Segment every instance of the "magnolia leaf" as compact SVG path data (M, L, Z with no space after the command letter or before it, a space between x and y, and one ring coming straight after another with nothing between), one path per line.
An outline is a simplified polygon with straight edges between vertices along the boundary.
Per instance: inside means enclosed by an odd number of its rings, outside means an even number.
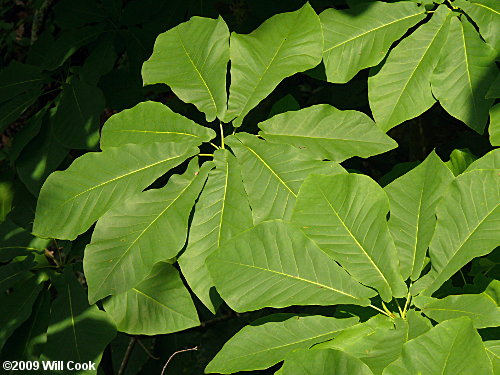
M491 361L493 369L493 375L500 375L500 340L493 340L491 341L486 341L484 342L487 353Z
M500 179L497 171L489 170L474 170L459 176L454 180L436 208L437 220L435 232L430 244L429 249L432 267L429 273L412 285L412 294L416 294L425 289L425 295L430 295L435 291L456 272L474 258L488 254L496 247L500 245L500 240L497 234L500 220Z
M490 85L490 87L486 95L486 98L500 98L500 72L499 72L496 77L496 78Z
M444 163L451 171L453 175L457 176L467 170L468 166L472 163L477 159L473 153L468 149L456 149L451 152L450 156L450 160Z
M88 153L75 160L67 170L55 172L49 176L42 188L38 201L33 231L38 237L66 239L72 240L85 231L100 217L116 203L120 202L147 187L160 176L189 157L198 153L198 149L194 147L187 147L183 144L171 143L153 143L146 145L127 145L117 148L110 148L103 152Z
M389 210L389 200L380 186L367 176L354 174L340 174L332 176L310 176L301 187L293 213L292 222L299 226L324 252L337 261L359 282L377 289L384 301L390 301L392 296L401 297L406 295L407 289L399 271L398 257L395 246L387 225L386 216Z
M390 206L390 218L388 224L398 252L401 273L405 281L409 276L413 280L418 279L422 270L427 250L433 234L436 221L435 210L439 201L454 177L450 171L436 154L432 152L425 161L404 175L395 180L384 188L389 198Z
M188 243L186 249L179 259L179 265L188 284L200 300L215 314L220 300L213 297L214 285L205 261L220 245L236 235L252 226L252 215L243 185L240 169L236 159L228 150L215 150L213 160L216 167L210 173L206 184L196 204L192 222L190 227Z
M354 111L342 111L326 104L320 104L297 111L287 112L273 117L259 124L259 128L263 130L259 134L267 140L272 142L288 144L309 150L319 158L341 162L356 155L364 158L385 152L397 147L397 143L378 128L368 116L360 112Z
M214 19L198 17L193 17L189 20L157 36L152 56L142 66L142 76L145 84L166 83L177 96L185 102L192 103L201 111L205 113L207 122L211 122L217 117L222 119L226 111L227 94L226 89L226 71L229 58L229 31L227 25L221 17Z
M41 93L40 90L32 90L18 95L9 100L4 102L0 104L0 132L2 132L22 114L29 107L37 100Z
M163 262L158 262L154 267L151 273L137 285L124 293L115 295L104 301L104 308L114 320L119 331L137 335L153 335L166 334L179 331L199 325L196 309L188 291L184 286L177 270L170 264Z
M465 172L468 172L474 170L496 170L500 169L500 149L497 148L491 151L479 159L475 161L469 165Z
M433 94L447 112L463 122L482 135L488 119L488 111L494 100L485 98L490 82L494 80L497 69L494 62L495 58L495 51L482 40L474 28L466 18L451 17L447 40L441 50L440 59L431 79L432 89Z
M11 99L18 95L31 91L38 92L45 78L41 74L42 69L40 67L26 64L23 64L13 60L8 66L0 71L0 103Z
M315 155L306 150L298 150L290 145L270 143L259 139L255 136L245 133L237 133L237 135L226 138L226 142L235 154L241 167L243 180L253 213L254 223L258 223L265 220L278 219L289 219L301 184L311 173L332 175L346 172L338 163L318 160Z
M432 73L438 62L440 51L445 43L449 22L450 10L441 4L433 15L430 21L421 26L409 36L402 40L389 54L386 62L382 65L381 69L368 79L369 100L373 115L377 124L385 131L390 129L406 120L413 118L421 114L431 107L436 101L432 94L430 85Z
M384 370L383 375L437 374L448 375L467 374L492 375L492 368L480 336L473 326L469 318L464 317L445 321L439 324L427 332L404 344L401 357L390 365Z
M260 224L236 236L224 244L207 259L207 265L219 293L232 309L239 312L254 310L265 307L275 307L279 308L294 305L322 305L345 304L368 305L370 297L375 295L374 291L357 283L347 272L318 248L316 244L297 229L280 221L269 221Z
M409 28L425 18L424 7L419 7L416 3L402 2L391 4L377 1L369 4L357 4L347 10L338 10L330 8L321 13L320 17L325 38L323 56L327 78L329 82L338 83L345 83L352 79L360 70L376 65L381 62L392 44L406 33Z
M0 293L5 293L6 290L10 288L14 285L21 280L28 278L31 274L27 272L37 264L34 260L34 256L28 253L28 255L22 260L14 260L7 264L0 266Z
M499 103L495 105L489 110L490 122L489 127L489 131L490 143L494 146L500 146L500 103Z
M426 332L430 330L433 326L430 320L422 315L421 313L415 310L411 309L406 312L405 320L406 319L408 326L408 340L415 338Z
M85 248L84 267L89 293L89 300L91 304L108 295L122 293L133 287L148 275L156 262L175 257L185 244L190 212L206 180L209 171L214 165L206 162L200 170L196 158L191 161L183 175L173 175L164 188L150 190L137 194L121 204L114 207L108 211L99 219L92 236L92 242Z
M232 33L230 43L231 67L231 82L227 116L223 121L228 122L237 117L233 126L240 126L245 116L263 99L270 94L283 79L297 73L313 68L321 62L323 46L323 39L320 19L308 2L303 7L296 11L278 14L270 18L250 34L242 34Z
M169 142L182 143L197 146L214 138L216 134L212 129L200 126L191 120L172 111L168 106L157 102L148 101L139 104L132 108L121 112L109 118L104 125L101 136L101 149L104 150L111 147L119 147L123 145L131 143L136 144L146 144L156 142Z
M442 322L449 319L458 318L462 316L466 316L470 318L475 328L495 327L500 326L500 309L494 300L484 293L479 294L450 295L442 299L437 299L425 296L418 296L413 299L413 303L428 317L438 322Z
M282 360L290 353L297 349L306 349L319 342L332 339L345 329L357 323L357 318L340 319L321 316L294 316L284 321L267 323L255 326L250 325L243 328L227 342L205 369L205 373L215 373L230 374L240 371L245 371L265 369Z

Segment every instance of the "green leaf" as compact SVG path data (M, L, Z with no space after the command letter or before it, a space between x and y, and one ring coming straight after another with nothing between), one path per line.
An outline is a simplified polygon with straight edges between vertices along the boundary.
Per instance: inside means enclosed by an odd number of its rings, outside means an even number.
M496 50L497 54L500 53L500 38L499 34L500 28L500 8L499 3L495 0L473 0L469 1L461 0L455 0L453 4L463 9L479 27L479 31L488 44L489 44Z
M267 323L255 326L250 325L243 328L227 342L205 369L205 373L215 373L230 374L235 372L265 369L283 360L288 354L297 349L306 349L319 342L332 339L345 329L357 323L357 318L339 319L321 316L294 316L284 321Z
M341 162L356 155L364 158L385 152L397 147L397 143L380 130L370 118L361 112L353 111L342 111L326 104L320 104L297 111L283 113L259 124L259 128L263 130L259 134L267 140L272 142L288 144L301 148L307 149L320 158Z
M199 325L199 321L194 304L187 290L184 286L177 270L170 264L163 262L158 262L154 267L150 275L133 288L123 293L115 295L104 301L104 308L114 320L119 331L139 335L153 335L166 334L179 331Z
M114 47L114 41L116 36L114 33L110 33L97 41L96 45L91 48L89 56L82 67L80 74L81 79L91 85L97 85L101 77L112 70L117 60L117 54Z
M189 214L206 180L209 170L213 167L212 163L205 163L200 170L196 158L190 162L184 174L172 176L164 188L150 190L137 194L126 201L110 209L99 219L92 236L92 242L85 248L84 267L89 293L89 300L92 304L108 295L122 293L132 288L149 274L154 264L159 261L175 257L185 244L187 234Z
M259 139L255 136L245 133L238 133L235 136L227 137L226 142L235 154L241 167L243 180L253 213L254 223L274 219L289 219L300 187L303 181L312 173L329 175L344 172L344 170L338 163L322 161L307 150L300 150L290 145L270 143Z
M214 155L215 170L210 171L207 182L196 204L192 222L190 227L188 243L186 249L179 259L179 265L186 280L190 287L200 300L215 314L221 298L213 298L214 284L205 262L208 256L214 252L220 245L252 226L252 215L243 185L240 168L236 159L228 150L215 150Z
M485 341L484 344L488 355L491 361L493 369L493 375L499 375L500 373L500 340L494 340L490 341Z
M289 94L288 94L276 102L271 109L271 110L268 117L270 117L274 116L278 114L284 113L288 111L296 111L300 109L300 105L294 97L293 95Z
M18 256L26 256L33 252L43 253L43 249L48 245L48 241L33 237L27 230L18 226L8 219L0 224L0 262L7 262Z
M500 149L494 149L479 159L478 159L469 165L465 172L468 172L474 170L495 170L500 169Z
M425 289L425 295L430 295L435 291L456 272L474 258L488 254L500 243L497 233L498 225L500 221L500 179L497 171L487 170L476 170L459 175L453 182L436 209L437 221L435 232L430 244L429 249L432 267L429 273L415 283L412 288L412 295Z
M0 267L0 293L4 293L7 289L11 287L16 283L21 280L26 278L31 275L28 271L36 265L36 262L34 262L34 256L30 254L24 259L17 261L13 261L7 264Z
M495 80L490 85L490 87L486 95L486 98L500 98L500 71L497 75Z
M76 28L84 25L88 23L103 22L107 16L101 11L98 0L63 0L58 2L54 8L55 20L58 25L62 28Z
M41 74L41 68L37 66L20 63L16 61L12 61L7 67L0 71L0 103L4 102L18 95L31 91L39 91L44 80L43 76Z
M500 103L495 105L489 110L490 122L489 127L489 131L490 143L494 146L500 146Z
M431 79L432 93L448 113L460 120L480 134L483 133L488 117L488 111L494 100L485 98L490 83L494 80L497 70L494 62L495 58L495 52L489 45L483 42L474 28L465 17L451 17L447 40L441 50L439 63L434 71Z
M148 101L139 104L132 108L123 111L110 117L106 122L102 130L101 141L101 149L105 150L110 147L119 147L123 145L131 143L136 144L146 144L154 142L169 142L182 143L197 146L214 138L216 134L212 129L200 126L191 120L172 111L168 106L157 102Z
M383 299L390 302L392 296L401 297L406 295L407 289L399 271L397 252L387 226L386 217L389 210L389 200L380 186L367 176L354 174L340 174L332 176L311 176L302 185L293 214L292 222L301 227L305 234L319 245L323 251L342 265L355 279L364 284L376 288Z
M451 152L449 161L445 162L445 164L452 172L456 176L461 174L468 169L468 166L476 160L475 155L471 153L469 149L465 149L461 150L460 149L456 149Z
M488 285L485 290L484 292L487 296L495 302L497 306L500 306L500 281L498 280L492 280Z
M71 267L65 269L64 274L54 280L58 293L57 298L52 302L50 320L47 332L47 341L42 354L41 359L45 361L49 360L72 361L81 363L89 361L95 363L97 369L103 351L116 334L116 329L114 324L107 313L98 309L95 305L89 307L84 289L78 282L74 276ZM96 371L82 371L73 372L77 374L96 374Z
M145 84L166 83L177 96L185 102L192 103L201 111L205 113L207 121L211 122L217 117L222 119L226 112L227 95L226 90L226 71L229 58L229 29L224 21L220 16L217 20L193 16L189 21L181 24L159 35L155 43L153 54L144 64L142 70L143 79Z
M427 250L433 234L436 221L435 214L436 207L443 194L454 177L450 171L433 150L424 162L383 188L389 197L390 209L389 229L394 240L398 254L401 273L405 281L409 276L413 280L418 279L422 270Z
M329 82L338 83L344 83L350 81L360 70L376 65L381 62L392 44L406 33L409 28L425 18L424 8L409 2L400 2L392 4L377 1L369 4L358 4L347 10L336 10L332 8L326 10L320 15L325 41L324 45L323 58L327 77Z
M282 375L343 375L347 374L352 375L374 375L368 366L358 359L342 351L331 349L317 350L299 349L292 352L285 358L285 362L282 368Z
M48 108L49 104L43 108L28 119L25 124L22 128L16 135L12 141L12 144L8 152L10 161L14 163L21 153L31 140L36 137L39 133L46 115Z
M187 158L198 153L197 148L174 143L155 143L146 145L126 145L122 147L109 149L103 152L88 153L75 160L67 170L53 173L47 180L41 190L38 202L33 231L37 236L72 240L85 231L100 217L116 203L120 202L147 187L161 175L182 162Z
M419 312L412 309L407 311L405 318L407 322L408 326L408 336L407 340L411 340L430 330L433 327L431 321L425 317Z
M23 113L29 107L37 100L41 93L40 90L32 90L18 95L9 100L4 102L0 104L0 132L2 132L13 122L19 118Z
M345 304L368 305L370 297L374 296L374 291L359 284L334 261L325 254L308 238L299 230L280 221L272 221L262 223L236 236L224 244L207 259L207 265L219 293L231 308L239 312L254 310L265 307L275 307L279 308L294 305L322 305Z
M389 54L386 62L382 65L381 69L368 79L369 99L371 109L376 122L382 129L386 131L403 122L421 114L431 107L435 102L430 85L432 73L438 62L440 51L445 43L449 22L450 10L445 6L439 6L430 21L421 26L413 33L401 41Z
M408 327L405 321L399 318L395 322L386 316L378 315L365 322L358 324L352 327L346 329L334 339L315 346L314 349L337 349L347 353L361 360L372 370L374 375L381 374L384 368L399 357L402 349L403 344L407 338Z
M413 299L413 303L426 315L430 318L438 322L442 322L449 319L458 318L465 315L471 319L475 328L495 327L500 326L500 309L494 300L484 293L479 294L450 295L442 299L437 299L430 297L422 296L418 296Z
M390 365L384 370L383 375L437 374L448 375L466 374L483 375L492 375L492 369L481 338L469 319L465 317L442 322L426 333L404 344L401 357Z
M230 43L231 65L231 82L227 116L223 122L228 122L237 117L237 119L233 122L234 126L240 126L245 116L263 99L270 94L283 79L297 73L313 68L321 62L323 46L323 39L320 19L308 2L303 7L296 11L276 15L268 19L258 28L248 35L232 33Z

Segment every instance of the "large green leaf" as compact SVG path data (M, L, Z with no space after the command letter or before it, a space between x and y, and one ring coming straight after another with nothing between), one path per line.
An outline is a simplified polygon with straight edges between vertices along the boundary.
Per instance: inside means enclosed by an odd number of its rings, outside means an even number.
M500 103L495 105L489 110L490 119L489 130L490 143L495 146L500 146Z
M188 219L192 208L206 180L209 171L214 165L206 162L200 170L196 157L190 163L185 173L181 176L173 175L164 188L150 190L135 195L123 203L112 208L99 219L92 236L92 242L85 248L84 267L89 292L89 302L93 303L110 294L122 293L133 287L151 272L152 266L159 261L175 257L185 244L188 226Z
M485 293L479 294L450 295L442 299L437 299L425 296L418 296L413 299L413 303L426 315L430 318L438 322L460 317L465 316L469 317L472 321L475 328L495 327L500 326L500 309L495 301Z
M0 71L0 103L8 100L20 94L30 91L38 91L44 80L43 76L41 74L41 67L20 63L16 61L12 61L7 67Z
M296 349L306 349L317 343L334 338L343 330L357 323L357 318L340 319L321 316L294 316L284 321L267 323L255 326L246 326L230 339L205 369L205 373L216 373L229 374L242 371L265 369L284 359L286 355Z
M72 240L85 231L100 217L116 203L120 202L150 185L156 179L171 168L181 163L187 158L198 153L197 147L187 147L183 144L169 143L154 143L146 145L127 145L117 148L110 148L103 152L93 153L88 153L77 159L67 170L53 173L47 180L41 190L37 206L33 232L40 237L48 237Z
M236 126L241 125L243 118L285 78L299 72L313 68L320 63L322 57L323 43L323 38L320 20L310 4L306 3L302 8L294 12L278 14L268 19L258 28L248 35L232 33L230 42L231 66L231 78L230 95L228 105L228 113L224 121L228 122L236 117L239 117L232 123Z
M392 4L377 1L367 4L358 4L347 10L337 10L330 8L321 13L320 17L325 41L324 43L323 60L328 81L335 83L345 83L354 77L356 73L363 69L376 65L381 62L392 44L406 33L406 31L424 18L424 8L410 2L400 2Z
M166 83L178 97L186 102L192 103L201 111L205 113L207 121L212 121L218 116L221 120L226 112L227 95L226 90L226 71L229 58L229 31L226 24L222 18L213 19L198 17L193 17L189 20L159 35L155 43L153 54L144 64L142 70L143 79L145 84Z
M457 271L475 257L486 255L500 244L500 239L497 232L500 221L500 179L497 171L489 170L475 170L460 175L454 180L436 208L437 220L435 232L430 244L429 249L432 267L430 271L413 285L412 294L417 293L425 289L425 294L430 295L434 292Z
M104 308L115 321L118 330L129 334L150 335L166 334L179 331L199 325L196 309L188 291L184 286L177 270L170 264L163 262L159 262L154 267L152 272L136 286L123 293L115 295L104 301Z
M493 371L493 375L500 375L500 340L491 340L493 341L488 341L484 342L487 353L492 363Z
M32 90L18 95L9 100L5 102L0 104L0 133L12 123L29 107L37 100L41 93L39 90Z
M7 264L0 266L0 293L5 293L5 291L21 280L28 278L31 273L27 272L37 264L34 260L34 256L28 253L28 255L22 260L14 260Z
M494 80L497 70L494 62L495 58L495 51L483 41L470 22L465 18L451 17L447 40L441 51L439 63L433 73L431 80L433 94L447 112L460 120L479 133L483 133L488 117L488 110L495 99L485 99L490 83Z
M456 5L463 9L473 20L479 27L479 30L484 39L496 50L497 54L500 53L500 6L497 0L471 0L467 1L463 0L455 0L453 5Z
M394 239L399 258L401 272L405 280L411 275L412 280L418 279L422 270L427 250L433 234L436 221L435 214L436 205L454 177L448 168L433 151L423 163L383 188L389 197L390 207L390 218L388 223L391 234Z
M357 358L339 350L331 349L315 350L299 349L292 352L286 357L282 370L282 375L370 375L374 374L367 365Z
M71 267L65 269L64 274L54 280L58 294L51 307L51 313L49 325L47 332L47 341L42 354L41 359L45 361L49 360L70 361L81 363L89 361L95 363L96 369L105 348L116 335L116 327L107 313L98 309L95 305L89 307L84 289L78 282L74 276ZM75 374L96 374L97 371L82 371L74 371Z
M391 300L392 296L403 297L408 291L399 271L396 249L387 225L386 216L389 210L389 200L380 186L367 176L354 174L340 174L332 176L310 176L301 187L293 213L292 222L300 226L306 235L317 243L324 252L337 261L357 280L366 285L375 287L385 301Z
M500 72L498 72L498 73L495 80L490 84L490 87L486 95L486 98L500 98Z
M106 149L110 147L118 147L128 143L139 144L145 144L155 142L169 142L184 143L197 146L204 142L207 142L215 137L215 133L212 129L200 126L191 120L172 111L168 106L157 102L148 101L139 104L132 108L121 112L111 117L105 124L102 130L101 139L101 149Z
M381 374L384 368L399 357L403 346L407 339L408 327L405 321L399 318L395 322L386 316L378 315L369 320L346 329L336 337L334 339L315 346L314 348L321 349L329 348L341 350L361 360L372 370L375 375Z
M303 181L312 173L331 175L344 172L343 168L335 162L321 161L313 154L306 150L299 150L290 145L270 143L259 139L255 136L245 133L238 133L237 136L227 137L227 143L235 154L241 167L245 189L248 195L255 223L272 219L289 219L300 187Z
M326 104L320 104L297 111L292 111L277 115L259 124L261 131L259 135L272 142L290 144L298 147L307 149L320 158L341 162L356 155L364 158L385 152L397 147L397 143L378 128L368 116L360 112L354 111L342 111Z
M231 308L239 312L259 309L265 307L275 307L279 308L294 305L322 305L345 304L369 305L368 298L374 296L374 291L359 284L334 261L324 253L308 238L299 230L280 221L271 221L262 223L228 241L207 259L207 265L218 291Z
M429 22L421 26L412 34L404 39L390 52L386 62L382 65L381 69L368 79L369 99L371 109L376 122L382 129L386 131L406 120L416 117L431 107L435 102L430 85L432 73L438 62L440 52L446 40L450 11L446 6L440 5Z
M468 172L474 170L496 170L500 169L500 149L497 148L491 151L479 159L470 164L466 170Z
M465 317L442 322L426 333L404 344L401 357L390 365L384 370L383 375L439 374L444 375L471 374L478 375L492 375L491 363L486 353L484 345L478 333L474 328L470 319Z
M419 336L424 333L428 331L433 327L431 321L420 313L413 309L411 309L406 312L405 320L406 319L408 326L408 335L407 339L410 340Z
M193 291L214 314L221 300L213 298L214 284L205 263L206 258L215 251L220 245L236 235L252 226L252 215L243 185L240 169L236 158L227 150L215 150L214 155L214 161L216 168L210 171L207 182L196 204L193 219L190 227L188 243L186 249L179 259L179 265L186 280Z

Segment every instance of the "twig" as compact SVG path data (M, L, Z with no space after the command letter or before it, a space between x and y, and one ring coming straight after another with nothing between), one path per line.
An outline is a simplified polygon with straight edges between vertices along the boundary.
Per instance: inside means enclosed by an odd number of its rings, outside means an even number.
M41 27L43 24L44 19L47 12L53 2L53 0L45 0L40 7L40 8L35 11L32 27L31 32L30 45L34 44L38 38Z
M152 354L141 341L140 338L137 342L142 348L148 356L150 358L155 360L159 360L160 358L161 357L157 357Z
M192 351L198 350L198 348L196 345L195 347L181 350L174 352L169 358L164 366L162 370L161 375L164 375L165 370L172 358L176 355L183 352Z
M127 366L132 353L136 342L137 342L138 338L134 336L132 337L131 337L130 341L121 364L117 375L124 375Z

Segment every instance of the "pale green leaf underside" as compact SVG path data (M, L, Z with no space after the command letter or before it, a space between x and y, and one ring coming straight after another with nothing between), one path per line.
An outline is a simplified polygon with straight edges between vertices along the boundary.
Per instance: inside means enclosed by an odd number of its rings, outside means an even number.
M177 270L170 264L163 262L159 262L154 267L150 275L133 288L123 293L115 295L104 301L104 308L114 320L119 331L138 335L151 335L166 334L179 331L199 325L196 309L188 291L184 286Z
M500 146L500 103L499 103L495 105L489 110L490 122L489 127L489 131L490 143L494 146Z
M323 47L323 36L319 18L308 2L302 8L294 12L278 14L265 21L261 26L248 35L232 33L230 42L231 66L231 83L228 107L228 115L225 119L225 123L237 117L233 124L237 126L241 125L243 118L285 78L299 72L313 68L321 62Z
M229 59L229 29L222 18L214 19L198 17L193 17L189 20L159 35L155 43L153 54L144 64L142 70L142 76L145 84L166 83L177 96L185 102L192 103L201 111L205 113L207 121L212 122L217 116L220 120L225 116L227 99L226 86L226 72Z
M445 42L449 23L450 10L445 6L441 5L433 15L429 22L421 26L409 36L402 40L389 54L388 58L379 71L368 79L369 102L375 120L382 129L386 131L403 122L419 115L431 107L435 102L430 85L432 73L438 62L440 51Z
M122 293L133 287L148 275L156 262L175 257L184 245L187 234L189 214L206 180L209 170L213 167L213 163L205 163L200 171L198 161L195 157L191 162L183 176L173 175L163 189L154 189L139 193L105 213L99 220L93 233L92 240L85 250L84 268L89 291L89 301L93 303L110 294Z
M319 342L325 341L333 338L346 328L357 323L357 318L340 319L321 316L294 316L284 321L278 322L270 322L256 326L246 326L230 339L205 369L206 373L216 373L229 374L241 371L247 371L265 369L284 359L287 354L297 349L306 349Z
M190 228L187 248L179 259L179 265L186 280L193 291L202 302L214 313L220 302L220 298L214 301L213 294L214 284L205 263L206 258L216 250L220 245L239 233L252 226L252 215L244 188L238 163L235 157L227 150L215 150L214 155L215 170L210 171L207 182L196 204L193 218Z
M159 177L189 157L198 153L198 148L174 143L154 143L146 145L127 145L117 148L111 148L102 152L88 153L75 160L69 168L64 171L55 172L48 177L41 190L38 201L33 231L37 237L67 239L72 240L85 231L100 217L114 205L147 187Z
M374 291L359 284L334 261L325 254L308 238L299 230L280 221L271 221L262 223L228 241L207 259L207 264L218 291L231 308L239 312L254 310L266 307L275 307L279 308L294 305L322 305L345 304L368 305L370 297L376 295Z
M321 13L320 17L325 41L324 43L323 60L328 81L335 83L345 83L355 76L360 70L377 65L383 59L393 42L399 39L409 29L425 17L424 8L410 2L402 2L391 4L377 1L369 4L356 5L349 10L337 10L330 8Z
M388 224L397 249L402 277L406 280L409 276L413 280L418 279L422 270L427 250L433 234L436 221L435 212L437 204L454 177L448 168L433 151L425 161L409 172L395 180L384 188L389 198L390 206L390 218Z
M326 104L320 104L296 111L292 111L277 115L259 124L261 131L259 135L272 142L283 143L306 149L320 158L341 162L351 157L356 156L365 158L388 151L397 147L397 143L378 128L374 122L365 114L355 111L342 111Z
M441 51L439 63L433 73L431 80L433 94L447 112L463 122L482 135L488 119L488 111L494 99L484 99L491 83L495 78L497 70L494 62L495 58L495 51L481 39L478 33L465 17L451 17L447 40Z
M337 261L359 282L377 289L384 300L388 301L394 296L403 297L407 290L400 273L396 250L386 222L386 216L389 210L389 202L387 196L379 185L367 176L354 174L339 174L332 176L310 176L302 185L292 217L292 222L299 226L324 252Z
M147 101L138 104L134 107L123 111L109 118L104 125L101 135L101 149L104 150L111 147L119 147L129 143L138 144L146 144L156 142L174 142L197 146L204 142L208 142L215 137L215 133L212 129L201 126L189 119L172 111L168 106L158 102Z

